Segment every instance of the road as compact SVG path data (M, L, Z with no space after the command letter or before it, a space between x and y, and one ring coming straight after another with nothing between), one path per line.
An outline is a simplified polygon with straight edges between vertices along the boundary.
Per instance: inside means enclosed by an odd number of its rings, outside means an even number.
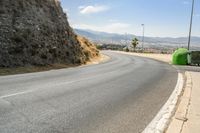
M175 87L177 79L177 74L176 69L167 64L146 58L120 54L115 52L103 51L112 58L108 61L97 65L92 65L58 70L54 70L43 72L33 73L0 77L0 132L3 133L137 133L142 131L154 117L167 100Z

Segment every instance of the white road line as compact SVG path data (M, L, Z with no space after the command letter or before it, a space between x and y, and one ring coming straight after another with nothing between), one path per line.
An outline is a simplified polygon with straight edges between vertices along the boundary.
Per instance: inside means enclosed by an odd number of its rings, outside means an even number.
M57 86L60 85L58 86L63 85L74 84L78 82L81 82L87 80L91 80L102 75L103 74L104 74L103 72L102 74L93 76L88 78L84 78L79 80L72 81L60 83L53 86ZM19 95L21 95L33 92L43 88L45 88L49 86L44 86L33 90L31 90L25 91L12 94L4 95L5 96L0 96L0 99L11 97ZM113 71L106 73L107 74L112 72ZM52 85L51 86L52 88Z
M2 96L0 96L0 99L11 97L19 95L21 95L33 92L40 89L45 88L43 87L40 88L32 90L25 91L11 94L6 95ZM94 78L95 76L94 77L90 78L92 77L88 78L85 78L80 80L67 82L61 83L57 85L65 85L72 84L86 80L89 80Z
M11 94L2 96L0 96L0 99L6 98L19 95L26 94L34 91L32 90L28 90L30 91L25 91Z
M155 117L151 122L145 129L142 133L164 133L165 129L166 129L175 110L175 108L177 104L179 97L180 96L184 86L182 85L184 85L184 81L183 76L181 73L178 73L178 78L176 86L173 92L168 100L158 113Z

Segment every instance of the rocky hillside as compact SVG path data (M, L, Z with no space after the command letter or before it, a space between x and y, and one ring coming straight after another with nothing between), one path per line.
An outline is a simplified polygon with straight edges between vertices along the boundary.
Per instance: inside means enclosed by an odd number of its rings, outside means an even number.
M0 0L0 67L9 67L26 66L33 65L42 66L56 63L73 64L80 64L84 63L94 56L98 56L98 51L94 48L90 49L92 45L91 43L89 47L81 45L81 44L77 37L73 32L68 23L66 14L63 11L58 0Z

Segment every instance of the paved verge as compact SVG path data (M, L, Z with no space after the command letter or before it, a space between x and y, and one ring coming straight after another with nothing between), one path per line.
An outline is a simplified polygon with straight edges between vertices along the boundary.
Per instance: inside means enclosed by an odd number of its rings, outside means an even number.
M200 83L199 81L200 77L200 73L198 72L186 72L187 81L186 84L185 90L180 100L180 103L170 125L169 126L168 131L167 129L166 133L199 133L200 131L200 96Z

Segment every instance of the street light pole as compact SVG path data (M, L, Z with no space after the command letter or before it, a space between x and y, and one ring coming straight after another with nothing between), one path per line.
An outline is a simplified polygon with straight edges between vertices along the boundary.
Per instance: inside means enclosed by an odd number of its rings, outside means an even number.
M142 53L144 50L144 38L145 26L144 24L141 24L143 32L142 30L143 34L142 39Z
M194 0L192 0L192 9L191 13L190 26L189 32L188 43L188 50L190 50L191 37L192 27L193 20L194 8Z

